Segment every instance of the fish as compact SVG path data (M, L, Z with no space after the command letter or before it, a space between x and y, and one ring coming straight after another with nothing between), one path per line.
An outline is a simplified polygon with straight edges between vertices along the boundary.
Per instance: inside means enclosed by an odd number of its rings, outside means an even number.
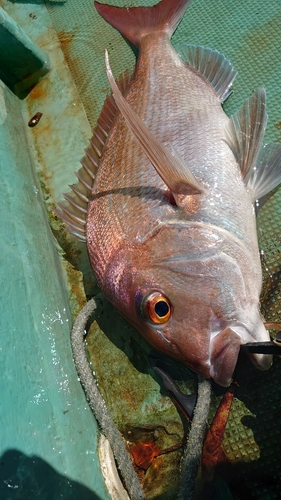
M281 181L281 144L262 144L267 121L265 88L259 88L230 118L223 112L222 104L231 92L231 87L237 74L229 60L217 50L188 44L172 47L170 40L191 0L163 0L151 7L121 8L95 2L97 12L139 50L135 69L131 77L126 71L115 80L106 54L106 70L111 90L106 100L77 175L78 181L58 206L57 213L65 223L67 230L86 243L90 262L100 289L121 315L157 350L183 363L190 369L227 388L232 380L241 345L270 340L260 310L262 275L256 225L256 214ZM250 360L261 370L267 370L272 364L272 356L249 352Z

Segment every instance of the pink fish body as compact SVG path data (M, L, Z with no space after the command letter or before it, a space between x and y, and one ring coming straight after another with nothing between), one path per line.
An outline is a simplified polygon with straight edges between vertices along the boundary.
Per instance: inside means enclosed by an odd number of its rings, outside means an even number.
M192 369L224 386L230 385L241 345L249 342L270 340L258 308L262 277L257 239L254 203L259 198L261 206L267 194L281 181L281 145L261 146L266 123L265 90L260 89L229 119L220 107L236 75L229 61L217 51L186 45L176 50L170 45L170 38L190 0L163 0L157 6L123 9L95 3L98 12L140 49L134 76L128 82L123 76L116 87L107 59L107 71L113 95L107 99L78 175L79 181L61 208L69 230L86 240L90 261L101 289L112 304L156 349L179 360ZM256 355L251 359L261 370L271 366L271 356Z

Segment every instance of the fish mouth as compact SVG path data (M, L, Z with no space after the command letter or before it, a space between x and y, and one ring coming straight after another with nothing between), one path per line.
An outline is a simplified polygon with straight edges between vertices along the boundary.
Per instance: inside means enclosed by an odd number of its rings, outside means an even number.
M228 387L231 384L233 375L237 362L241 346L244 344L240 335L231 328L227 328L213 338L210 345L211 351L211 358L210 375L216 383L224 387ZM247 352L247 355L254 366L260 370L266 371L271 367L273 358L271 354L264 354Z
M210 375L216 383L224 387L228 387L231 383L239 354L241 343L241 337L230 328L227 328L219 333L211 342L211 358Z

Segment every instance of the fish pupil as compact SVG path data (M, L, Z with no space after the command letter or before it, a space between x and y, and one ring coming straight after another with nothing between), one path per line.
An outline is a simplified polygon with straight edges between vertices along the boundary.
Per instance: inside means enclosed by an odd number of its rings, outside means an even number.
M161 300L156 303L154 308L156 313L158 317L165 317L169 312L169 306L166 301Z

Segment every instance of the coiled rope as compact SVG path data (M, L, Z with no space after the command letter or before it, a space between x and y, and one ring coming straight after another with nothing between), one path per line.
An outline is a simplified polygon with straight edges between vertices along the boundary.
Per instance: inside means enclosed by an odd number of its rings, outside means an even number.
M87 322L90 317L97 308L96 301L92 298L79 313L74 324L71 335L71 341L73 356L77 372L86 395L89 405L92 410L94 415L98 422L102 432L109 442L118 466L120 472L131 500L145 500L145 496L141 485L137 475L133 467L131 459L128 453L122 436L112 419L109 413L104 400L98 388L94 378L86 356L84 342L84 333ZM182 462L182 469L183 469L178 500L192 500L194 496L195 484L201 458L203 442L210 402L211 392L210 383L199 376L198 379L198 398L188 439Z

